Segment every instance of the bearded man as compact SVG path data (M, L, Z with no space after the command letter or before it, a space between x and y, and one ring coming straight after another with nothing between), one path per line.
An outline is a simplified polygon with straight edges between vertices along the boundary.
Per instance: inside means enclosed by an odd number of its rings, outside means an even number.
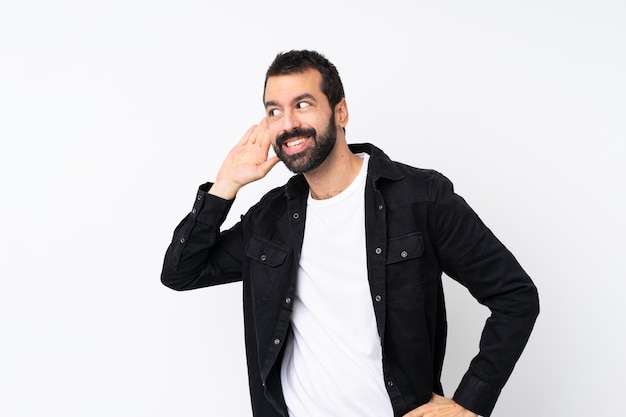
M242 280L246 350L253 415L257 417L327 417L331 416L408 417L450 417L489 416L529 337L539 311L537 288L505 246L497 239L461 197L454 193L451 182L438 172L411 167L390 160L381 150L370 144L348 144L344 133L349 117L341 79L334 65L318 52L302 50L279 54L267 71L264 92L265 117L246 132L225 159L213 183L201 185L192 210L178 226L165 257L161 281L175 290L186 290ZM461 283L493 313L484 326L479 349L452 398L445 398L440 380L446 342L446 324L442 272ZM281 160L295 174L284 186L271 190L229 230L219 230L238 191L247 184L262 178ZM270 145L277 155L269 157Z

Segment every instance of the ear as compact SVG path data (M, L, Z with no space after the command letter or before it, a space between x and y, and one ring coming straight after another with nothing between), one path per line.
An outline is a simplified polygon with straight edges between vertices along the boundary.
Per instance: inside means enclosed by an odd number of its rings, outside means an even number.
M349 118L349 114L346 100L344 98L336 105L335 110L335 122L339 128L345 128L348 122Z

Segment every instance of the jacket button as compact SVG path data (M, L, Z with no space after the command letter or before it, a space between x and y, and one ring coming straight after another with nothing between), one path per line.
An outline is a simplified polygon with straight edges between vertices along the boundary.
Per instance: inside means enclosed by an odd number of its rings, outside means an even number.
M180 243L183 244L184 244L186 240L183 236L180 240Z
M378 302L380 302L382 299L381 295L376 295L375 297L375 301Z
M387 382L388 387L392 387L394 386L394 382L390 380L390 381Z
M288 297L285 299L285 303L287 304L290 304L292 300L290 297Z
M408 256L408 252L406 251L402 251L400 255L401 255L402 258L406 258Z
M273 342L275 345L279 345L280 343L280 339L276 338L276 340L275 338Z
M262 261L266 261L267 257L264 253L263 255L260 256L260 260Z
M379 247L375 249L375 253L379 255L382 253L382 249Z
M295 212L294 214L293 212L293 217L294 219L298 219L299 217L299 213Z
M381 203L378 207L378 210L383 210L384 207Z

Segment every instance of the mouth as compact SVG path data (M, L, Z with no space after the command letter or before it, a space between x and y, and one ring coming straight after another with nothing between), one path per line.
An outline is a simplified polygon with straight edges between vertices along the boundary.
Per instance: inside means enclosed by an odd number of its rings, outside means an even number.
M305 137L298 137L292 138L284 142L282 146L284 151L288 155L294 155L302 151L307 147L308 143L311 139L310 135Z
M276 141L281 153L286 156L293 156L305 150L310 144L310 142L316 138L316 131L311 128L297 128L291 131L283 133L277 137Z
M295 138L292 140L290 140L285 143L284 146L288 148L294 148L300 145L305 142L307 138Z

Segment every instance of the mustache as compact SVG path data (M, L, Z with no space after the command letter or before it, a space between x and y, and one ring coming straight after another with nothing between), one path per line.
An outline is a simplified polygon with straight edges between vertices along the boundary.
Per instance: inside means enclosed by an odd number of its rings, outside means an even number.
M311 128L296 128L291 131L283 133L276 138L276 146L281 147L287 140L298 137L311 137L316 140L317 133L315 129Z

